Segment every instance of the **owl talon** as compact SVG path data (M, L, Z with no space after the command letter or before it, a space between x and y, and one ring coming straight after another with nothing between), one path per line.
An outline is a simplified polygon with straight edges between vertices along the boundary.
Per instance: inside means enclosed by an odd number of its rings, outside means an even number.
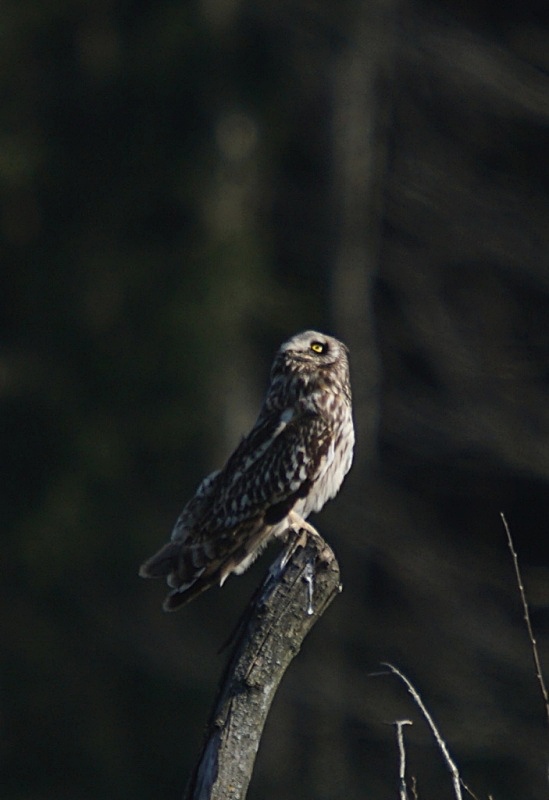
M320 535L316 529L309 523L300 516L295 512L295 511L291 510L288 516L288 519L290 523L290 530L297 534L301 531L306 531L315 537L319 537Z
M303 546L305 543L304 536L294 536L289 539L286 547L282 555L280 563L280 571L283 571L286 567L299 546Z

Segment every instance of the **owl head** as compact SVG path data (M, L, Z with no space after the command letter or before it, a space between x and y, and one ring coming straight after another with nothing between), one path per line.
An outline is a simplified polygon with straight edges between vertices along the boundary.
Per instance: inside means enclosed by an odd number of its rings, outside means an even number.
M271 376L272 380L281 375L295 374L311 376L330 373L340 373L340 378L348 381L348 351L346 346L335 338L316 331L309 330L297 334L281 345L274 361Z

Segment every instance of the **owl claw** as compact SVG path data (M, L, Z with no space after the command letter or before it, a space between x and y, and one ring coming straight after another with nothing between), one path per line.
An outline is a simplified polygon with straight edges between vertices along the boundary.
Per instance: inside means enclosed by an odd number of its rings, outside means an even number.
M298 514L294 511L290 511L288 517L290 525L290 529L297 534L301 531L306 531L315 537L319 537L320 535L316 529L309 523Z
M284 570L293 555L296 551L298 547L305 547L307 539L306 530L306 524L302 520L303 525L291 525L288 530L288 534L287 544L280 563L280 571Z

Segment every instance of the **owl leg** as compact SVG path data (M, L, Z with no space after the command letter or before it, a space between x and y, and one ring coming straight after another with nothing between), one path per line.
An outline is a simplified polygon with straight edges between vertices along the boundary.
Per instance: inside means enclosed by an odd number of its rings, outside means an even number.
M287 544L280 563L280 570L283 570L299 546L306 547L308 534L321 539L320 535L316 529L295 512L291 511L288 516L289 523ZM313 562L308 562L305 568L305 572L303 578L307 585L307 605L306 612L310 617L314 612L313 602L314 586L314 566Z
M304 547L306 543L308 534L319 537L320 535L313 526L308 523L299 515L295 511L290 511L287 518L289 525L287 531L286 548L280 566L283 570L298 547Z
M319 537L320 535L316 529L309 523L305 520L298 514L294 511L290 511L288 515L289 527L296 533L298 533L300 529L305 530L314 536Z

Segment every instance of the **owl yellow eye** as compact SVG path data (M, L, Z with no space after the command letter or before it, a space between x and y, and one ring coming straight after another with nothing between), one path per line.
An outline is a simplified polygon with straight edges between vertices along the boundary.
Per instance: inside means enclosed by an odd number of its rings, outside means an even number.
M310 347L315 353L319 353L320 354L326 351L326 345L320 342L315 341L311 343Z

